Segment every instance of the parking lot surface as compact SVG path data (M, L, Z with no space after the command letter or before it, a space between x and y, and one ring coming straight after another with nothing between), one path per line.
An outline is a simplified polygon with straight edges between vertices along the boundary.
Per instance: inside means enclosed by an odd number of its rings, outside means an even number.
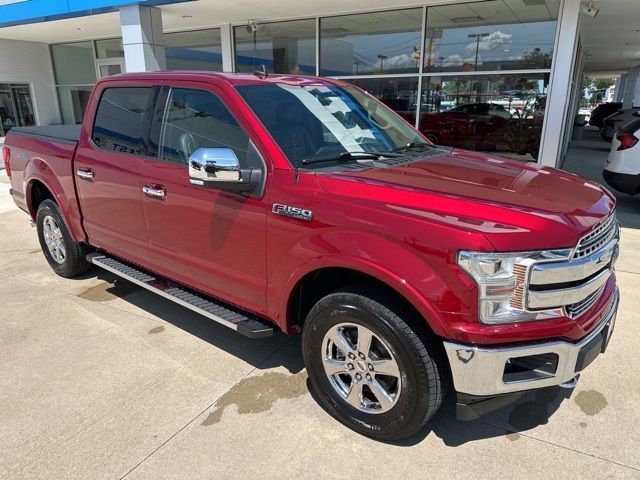
M574 390L548 389L525 395L518 403L475 422L456 422L452 398L421 434L402 443L380 443L354 433L335 421L315 401L301 361L299 338L282 336L252 341L98 269L74 280L58 278L46 263L26 214L15 209L8 196L8 178L0 171L0 473L0 479L43 479L318 478L360 479L365 478L640 478L640 409L640 357L636 354L640 330L640 199L625 199L626 205L636 204L626 210L618 269L622 303L610 349L587 369Z

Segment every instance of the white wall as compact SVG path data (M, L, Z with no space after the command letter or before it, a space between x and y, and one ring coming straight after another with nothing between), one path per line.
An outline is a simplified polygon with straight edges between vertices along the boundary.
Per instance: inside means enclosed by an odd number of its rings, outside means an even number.
M30 85L36 114L36 118L39 125L45 125L61 122L48 44L31 42L0 39L0 83L25 83Z

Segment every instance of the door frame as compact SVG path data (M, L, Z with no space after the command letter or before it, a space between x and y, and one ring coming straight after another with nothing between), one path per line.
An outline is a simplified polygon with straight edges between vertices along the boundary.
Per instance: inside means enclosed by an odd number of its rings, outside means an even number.
M96 78L99 80L102 78L100 74L100 67L102 66L115 65L119 65L121 68L121 73L126 73L125 57L110 57L112 58L95 59Z

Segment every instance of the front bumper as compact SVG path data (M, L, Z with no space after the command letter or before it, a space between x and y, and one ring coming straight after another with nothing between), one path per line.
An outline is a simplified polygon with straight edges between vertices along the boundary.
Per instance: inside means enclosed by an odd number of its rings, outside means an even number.
M603 177L608 185L617 191L631 195L635 195L640 193L640 174L634 175L635 174L619 173L604 169L603 172Z
M559 340L494 347L471 346L444 340L444 345L450 365L454 387L459 394L482 397L496 396L540 388L565 384L572 381L599 353L604 352L613 331L619 300L619 294L616 288L601 322L587 335L575 343Z

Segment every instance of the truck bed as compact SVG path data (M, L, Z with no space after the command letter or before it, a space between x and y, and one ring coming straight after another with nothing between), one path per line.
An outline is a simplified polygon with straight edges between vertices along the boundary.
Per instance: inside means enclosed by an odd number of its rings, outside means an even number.
M10 161L12 176L12 195L17 206L26 211L35 219L35 211L30 211L28 203L33 193L33 186L35 181L39 182L54 194L59 205L67 214L68 227L74 237L80 241L85 241L81 221L81 215L74 182L74 165L73 160L80 136L81 125L61 125L59 126L15 127L8 132L4 145L10 149Z
M76 144L80 138L81 125L58 125L54 126L42 126L20 127L15 127L10 130L14 134L23 135L32 137L47 141L53 141L60 143Z

